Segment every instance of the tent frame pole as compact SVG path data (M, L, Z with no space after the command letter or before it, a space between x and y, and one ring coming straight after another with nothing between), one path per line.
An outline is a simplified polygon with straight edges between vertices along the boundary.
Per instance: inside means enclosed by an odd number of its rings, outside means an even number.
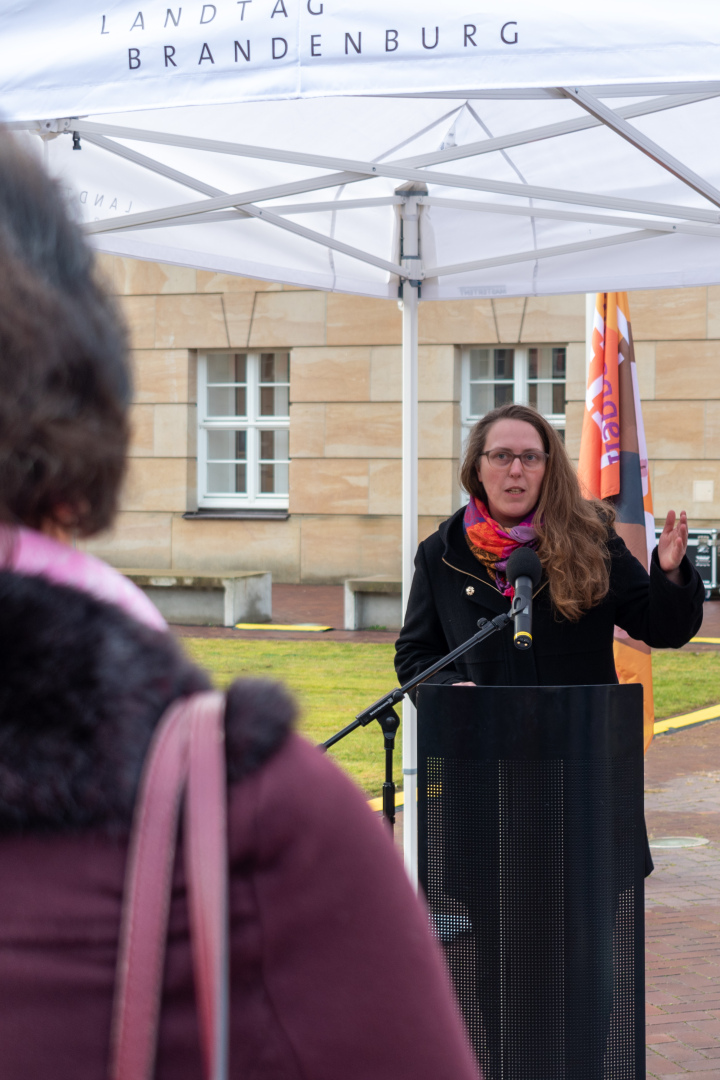
M404 618L414 571L414 561L418 540L418 446L417 429L418 407L418 286L405 281L403 289L402 357L402 610ZM417 888L418 874L417 793L417 717L415 705L406 697L403 703L402 745L403 751L403 788L404 792L403 837L405 867L412 883Z
M406 184L395 191L425 188L429 180L441 186L549 201L676 218L718 224L718 210L669 204L554 188L537 185L486 179L436 171L428 173L418 168L407 168L395 163L370 162L225 142L78 120L73 125L80 135L105 135L125 140L134 140L227 154L235 156L322 168L339 169L341 173L306 181L305 190L316 189L380 177L405 180ZM231 202L209 203L202 210L222 208L233 204ZM198 206L189 208L172 208L192 214L198 212ZM252 191L253 198L251 202L264 196ZM119 223L124 218L120 218L105 220ZM244 197L239 192L238 201Z
M575 101L593 116L655 162L716 206L720 206L720 190L700 176L668 152L585 89L578 87L562 87L563 91L569 99Z
M408 276L402 283L402 609L404 618L414 571L414 560L418 542L418 310L421 270L419 224L420 200L427 191L403 192L407 196L401 208L401 262ZM417 889L418 872L417 795L417 719L415 707L407 697L403 703L403 728L402 732L404 809L403 814L403 842L405 867L412 884Z

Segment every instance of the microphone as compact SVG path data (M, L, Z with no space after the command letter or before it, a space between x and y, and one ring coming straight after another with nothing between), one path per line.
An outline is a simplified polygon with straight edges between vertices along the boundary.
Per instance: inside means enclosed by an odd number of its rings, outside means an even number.
M517 648L522 649L530 648L532 644L532 594L542 575L542 568L539 557L533 549L526 547L518 547L509 557L506 570L506 578L514 588L514 598L511 611L514 621L514 643Z

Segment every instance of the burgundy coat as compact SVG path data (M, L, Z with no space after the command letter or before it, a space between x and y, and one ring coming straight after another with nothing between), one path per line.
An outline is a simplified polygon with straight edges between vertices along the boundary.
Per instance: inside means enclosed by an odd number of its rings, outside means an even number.
M230 1077L240 1080L477 1080L477 1071L466 1042L440 953L428 934L426 910L416 901L384 825L370 813L360 792L324 756L287 729L293 714L288 697L270 684L240 682L230 690L226 720L228 746L231 945ZM0 572L0 863L0 1080L99 1080L106 1075L128 822L147 739L169 699L201 687L205 679L185 661L169 637L138 627L122 614L72 590ZM181 858L175 874L156 1076L160 1080L199 1080L201 1069Z

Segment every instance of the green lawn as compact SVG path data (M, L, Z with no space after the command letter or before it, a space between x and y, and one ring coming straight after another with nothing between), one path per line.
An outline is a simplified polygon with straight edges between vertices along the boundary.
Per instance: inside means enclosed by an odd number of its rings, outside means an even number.
M358 712L397 685L393 664L394 647L390 644L357 644L341 642L198 639L183 639L182 643L194 659L209 670L218 686L223 687L235 678L250 675L282 680L296 695L300 708L300 730L314 742L321 742L352 721ZM384 777L384 750L379 724L373 723L352 733L329 752L334 759L345 768L361 787L371 795L379 795ZM396 742L396 783L401 774L401 737L399 732Z
M652 654L655 715L657 720L700 709L720 702L720 651L700 653L661 651Z
M321 742L350 722L360 710L396 685L392 644L358 644L341 642L236 640L190 638L182 641L189 654L210 672L218 686L223 687L235 678L249 675L280 679L296 694L301 712L300 729L313 742ZM653 655L654 687L656 718L660 719L701 708L720 701L720 652L694 653L659 652ZM375 723L354 732L331 750L331 754L369 795L379 795L384 774L384 753L379 726ZM395 777L400 778L401 736L398 732Z

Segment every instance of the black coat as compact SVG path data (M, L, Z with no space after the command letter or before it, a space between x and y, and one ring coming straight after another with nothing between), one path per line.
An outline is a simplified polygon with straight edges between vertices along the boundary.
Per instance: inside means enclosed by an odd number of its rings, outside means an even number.
M702 579L686 557L680 567L686 584L680 586L670 582L660 567L655 549L649 575L615 533L608 544L612 558L609 594L575 623L560 617L551 605L547 580L543 578L535 593L533 604L533 646L527 650L515 649L509 627L481 643L429 680L435 683L471 681L479 685L593 685L618 682L613 655L614 625L622 627L630 636L656 648L677 648L687 643L701 625L704 594ZM402 684L475 634L480 617L489 619L509 610L510 601L498 591L485 569L468 548L463 529L464 507L440 525L439 530L420 544L415 561L416 568L404 624L397 642L395 666Z

